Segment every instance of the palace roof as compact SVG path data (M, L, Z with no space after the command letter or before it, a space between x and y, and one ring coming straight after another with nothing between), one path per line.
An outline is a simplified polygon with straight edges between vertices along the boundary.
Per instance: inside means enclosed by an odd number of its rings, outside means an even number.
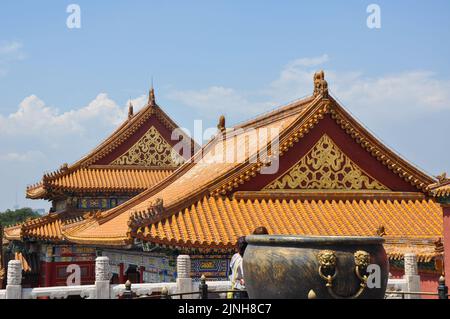
M297 101L227 130L223 117L218 125L219 131L191 160L183 165L165 180L114 209L100 213L96 217L64 230L64 236L75 243L128 246L136 238L156 244L179 247L231 249L238 236L249 234L256 226L265 226L274 234L331 235L373 235L377 226L384 225L389 239L403 242L390 247L392 256L403 248L405 239L416 247L417 240L427 242L426 246L431 249L431 242L442 235L442 219L440 207L429 198L428 186L435 181L381 143L330 96L323 75L315 76L315 90L313 96ZM257 139L248 138L249 130L257 135L272 131L264 143ZM276 174L265 174L264 170L279 160L280 171ZM243 161L223 161L235 156L236 150L244 150ZM279 142L279 150L271 149L276 136Z
M81 168L70 173L51 179L47 179L36 187L27 189L27 196L33 199L42 198L48 188L55 192L65 192L65 191L82 193L83 192L99 192L103 193L112 192L140 192L151 187L171 174L175 168L156 168L125 166L116 166L105 166Z
M63 164L59 170L44 175L42 181L27 188L27 197L33 199L51 199L54 193L69 191L93 191L97 192L121 190L126 191L143 190L159 182L183 162L191 156L191 154L179 154L173 150L173 146L181 141L188 144L191 152L199 146L191 139L179 127L155 102L153 88L149 94L149 100L147 105L137 113L133 114L133 108L130 103L129 118L107 138L93 150L72 165ZM176 129L179 136L177 140L173 142L171 134Z
M16 225L15 225L7 227L4 228L4 238L8 240L21 240L21 228L22 224L18 224Z
M171 216L153 223L131 229L131 235L139 239L166 246L186 248L213 249L235 249L236 240L243 234L250 234L256 227L265 226L271 234L286 234L332 236L376 236L378 228L383 227L386 241L385 247L389 257L396 258L398 253L412 248L417 251L417 241L423 244L418 257L424 260L434 253L434 241L442 235L442 211L438 204L417 194L375 193L363 195L352 193L325 193L315 194L315 199L310 199L310 194L257 194L241 193L237 192L232 198L204 198L193 205Z
M68 225L75 224L84 220L83 214L86 215L86 213L78 212L65 212L64 214L52 213L42 217L28 220L25 222L11 227L5 228L4 237L9 240L19 240L28 239L50 241L56 242L65 240L62 234L62 229Z
M438 178L438 182L431 185L429 187L430 190L433 195L438 198L445 198L450 197L450 179L446 177L448 176L444 173L437 177Z

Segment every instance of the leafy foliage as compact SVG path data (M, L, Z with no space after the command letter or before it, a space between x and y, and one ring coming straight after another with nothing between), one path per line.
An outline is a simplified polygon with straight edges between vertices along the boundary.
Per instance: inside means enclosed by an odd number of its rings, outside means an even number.
M0 224L3 226L8 226L16 224L24 221L30 218L35 218L40 217L40 214L34 211L30 208L21 208L19 209L13 210L9 210L9 209L4 212L0 212Z

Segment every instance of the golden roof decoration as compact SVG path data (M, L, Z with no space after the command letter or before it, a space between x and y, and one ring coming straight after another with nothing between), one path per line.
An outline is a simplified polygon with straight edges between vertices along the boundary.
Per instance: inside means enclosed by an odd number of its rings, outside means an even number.
M442 241L442 239L440 236L435 242L434 240L435 252L436 254L440 254L444 253L444 245Z
M134 114L133 105L131 101L132 100L130 100L128 108L128 119L131 119L132 118Z
M219 121L217 127L220 132L224 132L226 130L225 121L225 117L226 116L222 115L219 117Z
M376 235L380 237L386 236L386 231L384 226L382 225L380 225L376 230Z
M367 189L376 190L388 190L388 188L373 178L356 165L349 157L344 154L328 135L324 134L305 156L304 156L293 166L288 171L265 187L266 190L291 189L334 189L357 190Z
M325 74L323 70L320 71L315 73L313 78L314 80L314 96L320 95L324 97L328 97L328 84L326 80L325 79Z
M155 167L176 167L183 163L184 159L163 137L153 125L140 139L123 154L113 161L110 165L135 165Z
M450 197L450 178L447 177L447 173L443 171L443 173L437 176L436 175L437 182L430 185L429 184L429 189L433 195L434 196L439 198L442 197Z

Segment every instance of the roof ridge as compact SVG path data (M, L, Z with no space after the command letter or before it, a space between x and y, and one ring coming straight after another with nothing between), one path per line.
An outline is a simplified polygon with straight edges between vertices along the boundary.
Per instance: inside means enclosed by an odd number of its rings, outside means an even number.
M272 110L266 112L248 120L238 123L232 127L233 129L244 128L249 126L253 124L258 124L262 123L262 125L266 125L274 122L280 119L280 117L275 116L282 114L281 118L290 116L302 110L297 109L301 106L304 106L316 98L313 94L305 97L297 99L286 104L282 104L281 106L278 106Z
M384 165L386 166L406 181L410 183L424 192L426 192L427 187L434 182L433 178L405 159L395 151L388 147L382 142L343 107L337 100L330 96L330 98L333 102L334 106L331 110L332 117L353 139ZM387 154L380 154L383 152ZM397 163L392 163L394 161Z

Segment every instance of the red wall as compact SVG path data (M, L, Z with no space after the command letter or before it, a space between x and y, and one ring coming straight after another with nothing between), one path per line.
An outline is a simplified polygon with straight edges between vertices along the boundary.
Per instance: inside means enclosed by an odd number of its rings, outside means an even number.
M446 285L450 287L450 205L448 204L446 205L442 205L443 209L443 227L444 247L445 251L444 252L444 260L445 274L448 279L446 281Z
M41 262L41 276L39 282L39 286L43 287L58 286L67 286L66 281L69 274L65 271L68 265L75 264L80 266L81 270L81 285L93 284L95 281L95 261L81 261L79 262Z
M438 280L440 276L437 274L433 274L426 272L420 272L419 270L419 273L421 281L421 292L430 292L437 293L438 291ZM403 278L404 272L403 270L397 269L392 269L391 267L390 272L395 279L399 279ZM422 299L437 299L437 296L429 296L423 295L425 296L421 296Z

